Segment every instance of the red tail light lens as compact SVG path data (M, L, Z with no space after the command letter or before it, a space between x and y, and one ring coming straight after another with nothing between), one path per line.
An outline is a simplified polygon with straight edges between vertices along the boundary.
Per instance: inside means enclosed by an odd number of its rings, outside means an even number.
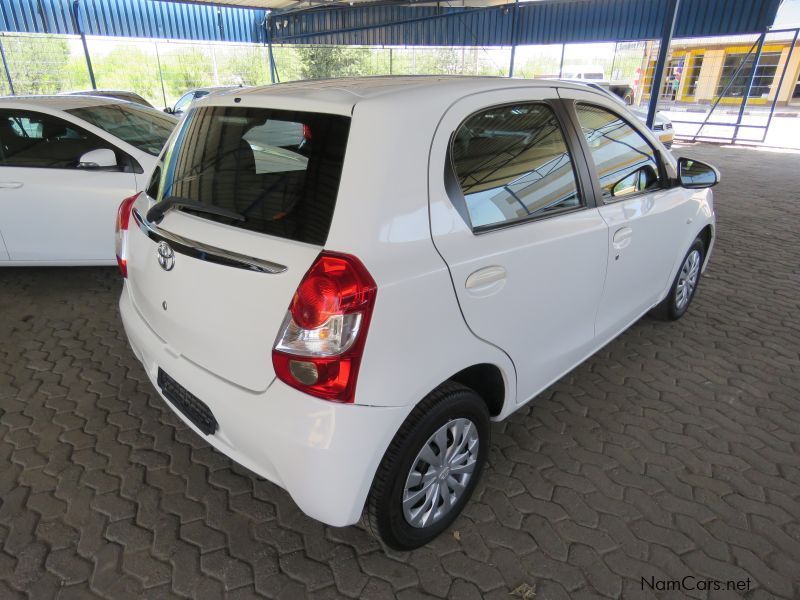
M116 219L115 234L115 245L117 262L121 273L124 278L127 278L127 232L133 205L139 195L138 193L123 200L119 206Z
M355 256L324 251L317 258L301 282L292 300L274 346L272 356L276 376L289 385L317 397L339 402L353 403L357 376L378 287L364 266Z
M304 140L309 141L311 141L312 137L312 131L310 126L306 124L303 124L302 129L302 133Z

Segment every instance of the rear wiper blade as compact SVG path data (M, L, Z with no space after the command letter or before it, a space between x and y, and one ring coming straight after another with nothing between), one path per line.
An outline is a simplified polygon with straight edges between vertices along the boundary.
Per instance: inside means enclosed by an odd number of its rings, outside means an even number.
M171 196L154 205L148 211L146 217L149 222L154 223L160 223L168 211L174 208L185 208L194 211L221 216L237 221L242 222L246 221L246 217L238 212L215 206L201 203L196 201L176 196Z

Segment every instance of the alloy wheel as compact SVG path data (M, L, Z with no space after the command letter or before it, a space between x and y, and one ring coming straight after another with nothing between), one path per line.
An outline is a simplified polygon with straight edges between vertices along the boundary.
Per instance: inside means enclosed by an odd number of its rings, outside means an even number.
M405 519L412 527L421 528L426 527L438 521L451 511L463 494L476 466L479 447L479 435L475 425L470 419L460 418L449 421L437 430L422 447L413 462L404 487L402 503Z
M696 287L699 276L701 260L701 256L699 250L693 250L686 258L679 274L678 280L675 293L675 307L680 311L685 308L692 296Z

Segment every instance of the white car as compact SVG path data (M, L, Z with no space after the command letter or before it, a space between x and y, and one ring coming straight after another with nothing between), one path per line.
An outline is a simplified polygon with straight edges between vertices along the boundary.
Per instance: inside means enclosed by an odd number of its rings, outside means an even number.
M164 112L171 114L180 116L188 110L193 103L209 95L218 93L233 89L241 89L243 86L212 86L208 87L194 88L184 93L176 102L173 107L165 107Z
M674 133L672 121L661 112L656 112L652 129L662 143L667 149L671 149L674 139ZM587 82L585 85L607 94L618 103L624 106L631 105L605 87L595 82ZM648 114L647 110L642 108L630 108L631 111L641 122L646 123Z
M0 98L0 266L79 265L115 264L114 233L113 224L120 197L133 194L144 187L165 142L177 122L175 118L154 109L119 100L81 95Z
M191 428L232 459L287 490L305 514L336 527L356 523L366 508L370 525L390 547L406 549L423 545L450 525L466 503L487 460L491 420L503 420L654 308L670 320L686 312L712 248L715 219L711 188L719 177L713 166L671 156L645 126L607 95L576 84L488 78L403 77L299 82L219 95L193 107L168 145L147 192L120 204L120 261L127 269L119 307L131 347L165 401ZM276 121L304 126L310 137L303 145L265 147L265 134ZM257 150L247 138L260 138Z

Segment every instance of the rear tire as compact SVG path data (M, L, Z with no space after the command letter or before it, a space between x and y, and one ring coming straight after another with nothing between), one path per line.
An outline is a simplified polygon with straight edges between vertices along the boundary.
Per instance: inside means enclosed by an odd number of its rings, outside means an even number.
M652 314L657 318L667 321L674 321L680 319L687 311L696 293L700 281L702 267L706 251L703 241L698 237L687 252L676 275L672 285L665 299L653 309Z
M417 405L400 428L385 453L374 479L367 503L367 523L370 530L388 546L397 550L410 550L426 544L448 528L458 516L474 490L487 458L490 442L490 422L487 406L480 396L471 389L453 382L446 382L431 393Z

